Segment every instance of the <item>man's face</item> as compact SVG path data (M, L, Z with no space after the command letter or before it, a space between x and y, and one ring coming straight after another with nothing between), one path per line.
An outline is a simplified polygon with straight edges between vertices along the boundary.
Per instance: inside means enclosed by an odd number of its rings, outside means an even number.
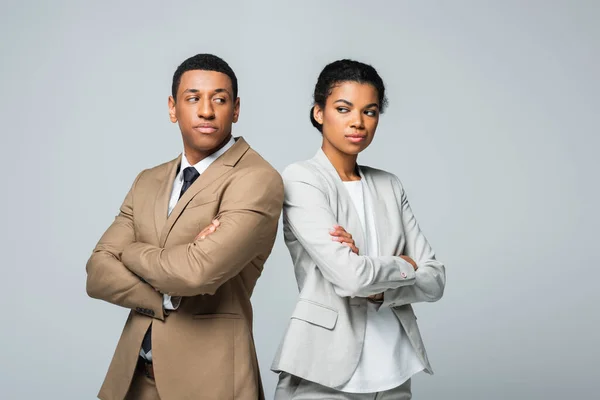
M189 70L182 75L175 99L169 96L169 111L170 119L173 123L178 122L182 135L186 157L190 163L194 164L220 148L231 137L232 124L238 121L240 102L238 97L234 99L231 80L226 74L214 71L196 70Z

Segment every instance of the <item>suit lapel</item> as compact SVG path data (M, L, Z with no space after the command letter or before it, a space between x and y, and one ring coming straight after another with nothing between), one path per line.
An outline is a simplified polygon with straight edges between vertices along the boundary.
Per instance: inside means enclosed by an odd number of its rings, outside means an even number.
M389 231L388 227L389 221L386 215L386 206L383 199L386 198L379 192L371 173L368 168L360 168L362 176L368 189L368 193L365 193L365 198L369 196L373 208L377 238L378 251L377 256L386 255L390 237L388 233Z
M154 217L155 221L155 229L159 238L162 231L167 220L168 214L168 207L173 185L181 160L181 155L169 163L165 174L160 178L159 189L155 201Z
M352 234L355 244L358 248L361 255L365 255L364 250L366 248L365 233L355 206L347 190L337 172L323 151L320 148L313 160L317 162L327 174L336 187L338 204L338 214L337 212L338 223L348 232Z
M200 175L179 200L160 231L160 240L159 238L160 247L164 247L167 238L175 223L189 202L199 193L207 187L232 169L249 148L249 146L241 136L233 146L211 164L204 173ZM163 215L167 216L168 200L171 192L169 189L166 195L166 201L163 211ZM169 184L172 185L175 175L173 173ZM156 212L160 211L157 208Z

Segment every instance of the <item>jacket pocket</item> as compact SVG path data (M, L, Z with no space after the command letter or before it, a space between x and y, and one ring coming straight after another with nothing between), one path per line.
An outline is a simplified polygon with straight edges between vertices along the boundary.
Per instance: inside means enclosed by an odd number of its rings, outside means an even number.
M331 330L335 327L338 316L338 312L330 307L313 302L309 300L300 299L297 304L292 314L291 318L300 320Z
M216 201L220 198L219 197L218 193L211 193L213 194L199 195L198 195L191 199L189 203L187 204L186 209L190 209Z

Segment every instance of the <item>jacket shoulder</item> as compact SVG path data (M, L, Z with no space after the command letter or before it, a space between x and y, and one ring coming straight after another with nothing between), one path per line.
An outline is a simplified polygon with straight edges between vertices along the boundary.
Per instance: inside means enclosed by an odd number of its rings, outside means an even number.
M262 176L269 177L278 181L281 181L281 176L277 170L257 152L250 147L235 166L236 171L245 175L249 174L260 173Z
M327 186L327 177L325 171L316 163L312 160L304 160L288 165L283 171L282 175L284 182L302 182L311 184L320 187Z

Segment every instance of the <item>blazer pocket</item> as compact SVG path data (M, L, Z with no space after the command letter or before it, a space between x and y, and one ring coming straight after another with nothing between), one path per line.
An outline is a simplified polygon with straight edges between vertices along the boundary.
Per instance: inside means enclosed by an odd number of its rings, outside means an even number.
M216 319L220 318L221 319L240 319L243 317L239 314L227 313L210 313L208 314L195 314L193 315L193 319Z
M199 195L195 197L190 201L186 207L186 209L189 209L217 201L219 197L218 193L213 193L211 194L203 195Z
M335 327L338 316L338 312L330 307L313 302L309 300L300 299L295 308L291 318L301 320L331 330Z

